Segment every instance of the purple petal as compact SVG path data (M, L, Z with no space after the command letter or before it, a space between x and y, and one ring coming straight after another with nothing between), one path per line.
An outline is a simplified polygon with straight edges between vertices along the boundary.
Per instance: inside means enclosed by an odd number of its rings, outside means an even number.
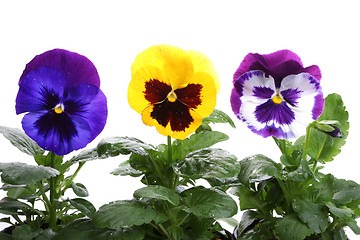
M72 151L85 147L90 142L91 134L89 126L85 120L81 118L71 118L65 117L61 119L57 119L58 115L54 115L51 110L49 111L45 111L31 112L25 115L22 121L23 129L28 136L38 143L39 146L45 149L53 152L58 155L64 155Z
M91 61L84 56L80 55L76 53L61 49L55 49L46 52L35 57L27 64L25 69L19 81L19 85L20 85L25 76L30 72L40 67L47 67L54 68L65 76L66 80L66 84L65 88L68 89L83 83L91 84L100 87L100 81L98 73L95 67Z
M235 115L239 118L239 111L241 104L240 96L236 89L237 88L233 88L231 94L230 101L232 109Z
M275 137L279 139L289 139L294 138L294 136L293 132L285 132L282 127L278 126L277 128L274 123L270 125L266 125L264 128L258 129L253 126L250 125L248 126L251 131L266 138L271 136Z
M251 71L244 74L236 81L235 81L230 100L231 102L232 109L236 116L241 119L239 112L243 101L259 101L262 103L266 101L274 93L275 89L274 81L271 77L269 78L265 77L265 73L261 71Z
M302 91L296 88L297 89L293 89L289 88L291 89L286 89L282 91L281 90L281 94L284 100L292 106L297 106L298 102L296 101L301 97L301 93Z
M94 86L86 84L81 84L81 85L69 92L68 99L76 99L77 104L70 107L65 103L65 110L69 115L71 117L78 116L86 120L90 128L91 133L90 142L97 136L98 136L103 129L106 123L107 115L107 101L106 97L102 91L98 88Z
M265 124L272 122L276 123L280 125L289 125L293 122L295 118L295 114L294 113L288 106L284 101L279 104L275 104L271 99L266 102L262 104L257 106L254 113L258 122L263 123L267 123Z
M271 98L274 93L274 90L270 88L261 86L262 87L256 86L255 85L253 92L254 92L254 96L258 98L264 99L268 99Z
M319 82L320 81L322 77L320 69L317 65L312 65L310 66L306 68L305 68L303 72L308 73L312 76L316 78Z
M16 113L18 114L26 112L36 111L48 109L52 109L59 101L62 97L64 93L65 80L64 75L52 68L44 67L40 67L30 72L24 77L19 89L16 100Z
M290 103L291 107L296 107L296 112L304 116L300 117L303 119L308 119L303 124L308 124L312 121L317 119L321 114L323 110L324 104L324 99L321 87L319 81L311 75L307 73L300 73L300 74L288 76L282 80L280 91L286 101ZM306 114L306 118L304 117Z
M265 55L249 53L244 59L235 73L233 77L234 82L243 74L249 71L258 70L262 71L267 75L265 76L271 75L275 80L275 84L278 89L281 83L282 79L289 75L303 73L303 72L308 73L313 76L320 82L321 77L321 73L318 66L314 65L304 68L302 64L301 60L296 54L289 50L282 50L269 54L263 54Z
M263 55L255 53L256 54L252 53L247 54L237 70L234 75L234 81L238 79L241 75L249 71L254 70L261 70L265 72L268 70L275 68L280 64L284 62L289 61L291 60L297 62L302 67L302 63L300 58L293 52L289 50L281 50L276 52L268 54L263 54Z

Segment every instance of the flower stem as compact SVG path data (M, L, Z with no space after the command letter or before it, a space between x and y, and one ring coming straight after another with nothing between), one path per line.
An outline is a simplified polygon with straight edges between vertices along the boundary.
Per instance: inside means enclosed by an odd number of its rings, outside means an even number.
M169 136L167 136L167 140L168 154L168 162L171 163L172 161L172 152L171 137Z
M287 188L282 180L277 179L278 182L280 187L282 190L284 194L284 196L286 200L288 207L287 205L288 209L290 207L292 202L289 192Z
M56 181L55 177L51 177L49 181L50 189L50 196L49 215L49 224L50 228L54 230L55 229L57 220L56 213L55 197L56 193ZM51 156L50 154L51 160L50 167L55 168L55 154L52 152L50 152Z
M309 143L309 138L311 126L311 124L307 126L306 131L305 140L303 153L302 158L304 160L306 160L307 156L307 152Z
M64 187L62 192L64 192L70 187L78 173L81 169L85 163L86 162L79 162L79 166L78 167L74 173L71 177L67 182Z
M173 240L173 238L165 228L162 224L159 224L159 226L160 228L167 237L169 240Z

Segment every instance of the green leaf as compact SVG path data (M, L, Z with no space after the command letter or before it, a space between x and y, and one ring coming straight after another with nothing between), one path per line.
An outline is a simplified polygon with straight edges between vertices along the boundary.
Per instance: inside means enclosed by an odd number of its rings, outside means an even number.
M273 161L265 156L258 154L260 155L255 155L244 159L240 161L240 171L239 178L240 182L244 184L245 186L249 185L250 182L253 182L263 178L264 176L275 177L278 179L283 179L281 172L282 170L281 164L279 164Z
M329 225L328 216L328 212L320 205L311 202L306 200L304 200L297 198L298 199L294 199L292 205L295 212L297 212L300 219L309 226L309 228L315 232L316 233L320 233L324 231L327 227Z
M105 228L115 229L123 227L129 227L135 225L141 225L146 223L150 223L156 216L156 212L145 204L141 202L132 200L123 200L114 202L104 205L94 214L93 221L94 225L100 228Z
M86 219L78 219L70 223L63 228L58 231L55 236L50 240L89 240L91 235L93 232L94 228L90 220Z
M113 137L109 138L106 138L100 141L99 145L98 143L97 149L99 156L107 155L105 156L110 157L119 156L117 155L122 154L126 155L132 153L139 154L143 155L145 150L154 150L154 147L145 143L138 139L131 137Z
M343 138L335 138L325 133L311 127L308 148L308 154L313 158L321 162L325 162L332 161L336 155L340 153L340 149L345 143L346 138L348 134L349 124L348 119L349 115L344 105L340 95L335 94L331 94L326 97L324 109L322 114L317 121L323 122L336 121L340 124L336 125L339 127L342 137Z
M334 191L334 177L330 174L328 174L318 179L320 181L316 181L309 187L308 188L305 193L306 199L307 199L315 203L323 203L332 202Z
M311 179L315 179L315 176L311 169L310 170L309 164L306 160L302 159L300 162L300 166L295 170L288 173L287 178L289 180L295 181L298 182L302 182L310 178Z
M228 140L228 136L225 134L220 132L214 131L203 131L197 134L193 134L189 137L187 139L181 140L175 140L172 144L172 156L174 160L181 161L185 158L186 155L193 151L201 149L210 147L215 144L223 141ZM166 156L166 151L165 154Z
M211 218L224 218L231 217L237 213L238 208L236 203L230 196L225 193L215 189L208 189L201 187L195 187L182 192L185 196L185 203L188 208L184 210L191 213L197 216L201 216Z
M254 209L262 209L266 206L266 202L265 202L261 199L259 194L256 192L252 191L249 189L243 186L238 186L234 188L233 189L232 193L237 196L239 197L240 205L239 203L240 207L241 210Z
M203 119L203 122L207 124L212 123L227 123L231 125L234 129L236 127L234 123L230 117L225 113L219 110L215 109L214 110L208 117L207 117Z
M56 176L60 174L59 171L50 167L38 166L29 165L24 163L15 162L13 163L0 163L0 172L2 172L1 177L3 181L9 184L17 185L24 184L30 184L35 181L39 181L43 179L48 179Z
M21 151L32 156L41 155L45 152L44 149L40 148L36 142L26 135L23 131L19 129L1 126L0 127L0 134L1 132L4 136L4 137L10 140L11 144L18 148Z
M347 224L356 235L360 235L360 228L357 224L357 222L353 219L348 219L347 222Z
M152 186L147 186L137 190L134 193L134 197L137 198L148 198L159 199L167 201L173 205L176 206L180 203L180 198L178 194L173 190L162 186L157 185L159 186L150 185Z
M142 228L119 228L121 229L113 230L106 230L101 232L97 231L91 234L91 236L90 240L143 240L145 236L145 230Z
M353 181L349 180L339 179L335 179L334 186L334 194L333 199L336 205L345 205L360 198L360 185Z
M28 225L22 225L17 227L12 231L12 233L13 239L16 240L32 240L32 239L37 237L43 231L40 229L35 230L37 231L33 231L31 227Z
M292 215L288 215L283 218L277 221L276 226L275 224L276 231L281 239L302 240L307 236L311 235L313 232L306 224L302 223L299 219Z
M12 236L4 233L0 232L0 239L3 240L13 240Z
M37 236L35 240L53 240L51 239L55 236L55 232L51 231L53 230L49 228L41 232L41 233L38 237Z
M22 199L27 199L36 198L34 194L27 188L27 185L23 184L24 185L19 185L3 184L5 185L1 188L0 189L7 191L7 196L11 198L17 199L21 198ZM35 188L35 186L32 186L32 184L29 186Z
M96 210L96 209L91 202L90 202L85 199L79 198L75 198L77 199L71 199L69 200L72 205L77 209L82 212L82 213L90 218L95 214Z
M79 183L72 183L71 186L73 190L73 191L77 196L81 197L85 197L89 196L88 190L86 188L83 184Z
M340 208L336 207L333 203L326 203L325 205L328 207L330 212L334 215L340 218L351 218L354 213L350 208L344 207Z
M259 219L261 219L260 214L257 212L251 210L247 210L249 211L244 212L241 219L240 223L238 224L237 231L237 235L240 236L244 233L246 229L258 222Z
M118 168L115 169L110 173L114 175L126 176L128 175L133 177L137 177L142 175L143 174L142 171L139 171L130 166L130 161L125 161L121 163Z
M175 240L182 240L183 238L183 229L179 226L171 226L169 230L169 232L173 238Z
M0 200L0 213L6 214L9 215L18 214L18 210L22 210L26 209L27 210L31 210L32 208L31 206L18 200L7 197L4 197L4 198Z
M101 159L105 159L111 157L117 156L121 154L126 155L133 153L144 155L147 154L145 150L151 150L155 149L151 146L135 138L129 137L112 137L106 138L101 140L99 144L94 148L89 150L85 150L81 152L77 155L71 158L71 159L62 165L65 170L72 165L79 162L91 161Z
M229 178L234 177L238 175L240 171L240 166L237 162L237 157L224 150L220 149L202 149L192 152L185 157L184 161L179 162L175 168L176 172L181 175L186 176L193 179L205 178Z

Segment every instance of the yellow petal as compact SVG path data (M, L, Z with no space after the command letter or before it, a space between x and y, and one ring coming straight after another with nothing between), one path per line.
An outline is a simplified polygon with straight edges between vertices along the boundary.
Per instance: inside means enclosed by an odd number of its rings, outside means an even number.
M202 86L200 93L200 96L201 104L197 106L198 107L191 109L193 110L203 118L204 118L210 115L213 111L215 107L216 103L216 90L215 84L213 78L209 74L202 72L198 72L193 75L193 76L189 83L190 84L198 84Z
M202 121L202 117L194 111L190 109L190 115L192 116L193 120L188 127L183 130L185 131L172 131L171 128L171 123L169 122L165 127L159 124L157 120L151 117L151 114L153 110L154 106L152 105L148 107L142 112L142 117L143 123L149 126L155 126L157 131L161 134L165 136L170 136L175 139L184 139L189 135L194 132L201 125Z
M186 52L188 53L192 60L192 61L194 68L194 73L199 72L204 72L209 74L214 80L216 88L216 93L219 93L220 87L220 82L219 77L211 60L204 54L194 50L187 50Z
M155 67L163 71L166 76L169 80L173 89L181 88L186 86L189 80L193 73L193 67L192 62L190 56L186 52L181 49L177 47L166 45L156 45L147 49L142 52L136 57L135 61L132 66L131 70L133 76L138 71L143 68L149 66Z
M160 81L169 85L169 81L168 80L162 73L159 69L154 67L149 66L138 70L134 75L133 73L132 79L130 82L128 89L128 101L130 106L136 111L141 114L145 108L149 106L151 103L147 100L146 100L144 92L146 91L145 84L150 80L156 79Z

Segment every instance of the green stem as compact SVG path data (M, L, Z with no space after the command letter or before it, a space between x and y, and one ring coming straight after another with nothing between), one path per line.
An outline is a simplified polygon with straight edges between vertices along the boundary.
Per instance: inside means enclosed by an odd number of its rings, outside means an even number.
M48 210L47 206L50 204L50 203L44 191L42 182L39 182L37 185L40 191L41 195L40 195L33 189L29 186L26 187L31 193L38 197L38 199L44 203L46 210ZM33 209L34 207L34 202L32 205Z
M51 177L49 181L50 189L50 197L49 216L49 224L50 228L54 230L55 229L57 220L56 213L55 197L56 193L56 181L55 177ZM50 167L56 168L55 167L55 154L52 152L50 152L51 156L51 162Z
M78 167L74 173L71 177L67 182L65 185L64 189L63 187L63 192L64 192L72 185L73 181L81 169L85 163L86 162L80 162Z
M178 225L181 226L185 220L189 217L190 213L187 213L187 214Z
M306 160L307 156L308 147L309 143L309 138L311 126L311 124L307 126L306 131L305 141L304 146L302 158L304 160Z
M11 215L20 225L24 225L24 222L16 215Z
M162 224L159 224L159 226L160 228L169 240L173 240L173 238L165 228Z
M168 154L168 162L171 163L172 163L172 152L171 137L169 136L167 136L167 140Z
M277 180L284 194L284 196L286 200L288 207L288 209L291 205L291 201L292 203L291 198L289 192L283 181L282 181L278 179Z

